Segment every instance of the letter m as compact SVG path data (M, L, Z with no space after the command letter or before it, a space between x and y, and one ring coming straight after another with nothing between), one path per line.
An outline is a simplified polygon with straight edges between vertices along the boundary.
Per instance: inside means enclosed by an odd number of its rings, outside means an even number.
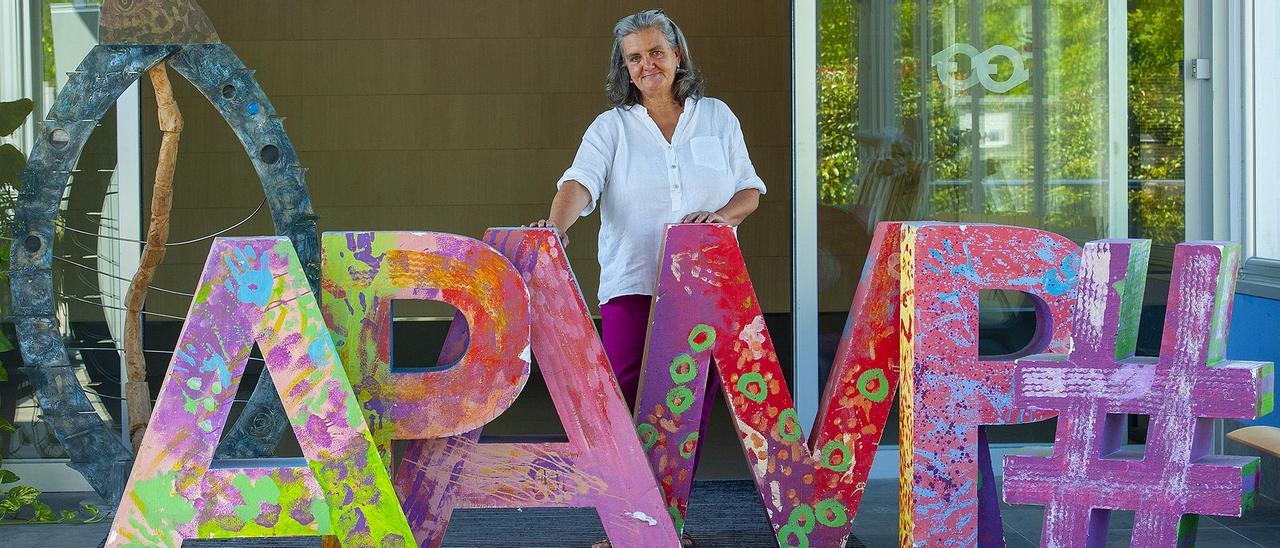
M977 291L988 288L1021 289L1038 297L1036 287L1049 275L1068 288L1074 280L1074 255L1079 249L1067 239L1040 230L990 226L884 223L876 230L812 436L806 438L732 229L722 225L668 225L636 411L637 431L678 528L683 524L700 437L700 415L712 358L756 485L780 546L840 546L846 541L899 384L904 354L919 362L923 354L954 351L959 363L977 362ZM942 347L918 348L912 337L903 338L903 265L935 266L928 258L935 251L967 268L979 282L956 286L956 297L974 329L956 330ZM1000 253L1004 265L966 260L966 254L983 249L968 242L981 240ZM945 253L946 239L950 229L960 229L966 236L962 255ZM956 502L957 514L977 512L973 490ZM1036 309L1041 321L1060 316L1060 299ZM958 435L954 441L976 450L986 442ZM920 294L937 288L906 286L916 298L911 302L924 307ZM990 453L974 450L983 469L990 470ZM994 501L994 481L980 489ZM1045 265L1063 266L1072 266L1054 275ZM1003 384L985 392L1009 391ZM903 482L909 487L913 474L908 471ZM1023 288L1019 280L1034 281Z

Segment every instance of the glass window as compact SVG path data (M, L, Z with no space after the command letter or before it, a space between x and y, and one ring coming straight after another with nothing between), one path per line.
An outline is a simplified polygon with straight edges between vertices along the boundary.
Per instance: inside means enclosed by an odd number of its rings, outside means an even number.
M1255 123L1252 157L1254 164L1252 180L1252 226L1245 227L1253 244L1253 256L1280 262L1280 222L1275 221L1275 206L1280 203L1280 158L1271 152L1280 147L1280 132L1274 123ZM1280 26L1280 5L1269 2L1258 2L1253 5L1253 52L1275 52L1280 45L1280 39L1265 30ZM1264 53L1253 57L1252 74L1255 98L1265 98L1280 85L1280 68L1273 56ZM1273 101L1255 99L1252 103L1254 119L1258 121L1280 120L1280 105Z
M1150 239L1167 249L1183 239L1183 164L1182 4L1155 0L1128 0L1125 21L1113 20L1108 3L1091 0L919 0L885 1L823 0L819 2L819 94L818 125L820 367L824 374L834 356L875 223L893 220L928 220L993 223L1042 228L1081 242L1118 235ZM1018 293L984 292L982 307L981 353L992 356L1022 349L1033 334L1031 304ZM1142 352L1157 350L1164 287L1153 282L1144 315ZM1115 51L1128 51L1127 65L1116 66ZM1159 259L1152 266L1153 281L1160 277ZM1113 40L1123 40L1124 48L1109 48ZM1114 104L1126 104L1128 112L1115 112ZM1127 72L1127 81L1110 77Z
M116 117L114 108L109 111L87 142L70 180L58 214L53 269L56 309L72 364L79 366L78 377L97 413L118 426L121 418L120 360L117 350L123 319L118 309L123 288L112 276L121 276L119 236ZM40 120L53 104L70 71L74 71L87 52L97 43L97 18L99 2L62 2L47 0L36 4L42 11L4 20L7 32L41 38L23 46L21 54L34 66L33 75L37 80L24 93L37 104L32 118ZM17 350L3 355L10 381L0 384L0 413L14 424L17 431L7 435L0 432L0 454L5 458L65 458L64 451L40 416L31 386L15 367L22 362ZM4 78L23 78L20 67L4 67ZM30 132L18 144L25 154L31 150ZM6 284L1 302L7 311L10 292ZM6 335L12 337L14 332L6 327ZM19 98L4 96L5 101Z

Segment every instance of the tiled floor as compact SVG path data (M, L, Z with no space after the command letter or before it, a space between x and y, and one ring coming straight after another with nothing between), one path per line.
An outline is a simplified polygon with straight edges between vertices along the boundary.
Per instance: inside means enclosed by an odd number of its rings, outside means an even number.
M687 530L702 548L749 548L777 546L752 483L744 479L748 472L725 406L717 403L704 444L702 463L691 501ZM594 511L579 509L546 510L470 510L456 512L444 545L453 547L587 547L604 534ZM1280 503L1260 497L1256 508L1242 518L1201 518L1196 546L1214 548L1254 547L1259 546L1280 548ZM896 479L871 480L854 522L850 547L888 548L897 546L898 493ZM0 546L66 548L99 546L106 537L109 523L82 525L0 525ZM535 375L516 405L486 429L486 434L563 434L544 387ZM1031 548L1039 544L1043 513L1039 506L1002 506L1006 542L1009 548ZM285 547L320 546L317 539L236 541L184 543L185 547ZM1117 512L1113 517L1107 547L1128 547L1133 513ZM45 498L52 506L71 508L88 494L55 494Z
M1280 548L1280 502L1260 497L1256 508L1241 518L1201 517L1196 546L1214 548L1250 547L1259 546ZM897 485L895 481L882 480L869 483L863 504L854 524L854 534L868 548L896 547ZM1035 547L1039 545L1043 519L1043 509L1037 506L1011 506L1002 504L1001 514L1004 524L1006 542L1009 548ZM1107 543L1108 547L1129 547L1133 516L1132 512L1115 512L1112 517Z
M462 510L455 515L445 545L452 547L586 547L603 535L599 520L592 511L580 509L548 510ZM703 548L751 548L776 546L751 482L745 481L699 481L694 490L687 529ZM1280 502L1259 498L1258 507L1243 518L1202 518L1197 538L1197 547L1280 547ZM855 519L850 547L887 548L897 546L897 484L891 480L879 480L869 483L862 506ZM0 545L9 546L63 548L100 546L106 535L108 523L84 525L0 525ZM1037 547L1043 514L1039 507L1002 507L1006 541L1009 548ZM319 547L318 539L236 540L216 542L187 542L184 547ZM1107 547L1128 547L1132 513L1114 514ZM47 500L56 507L73 506L84 494L51 495Z
M1256 508L1241 518L1232 518L1201 516L1196 540L1199 547L1280 547L1280 503L1260 496ZM1043 511L1041 507L1003 505L1001 514L1005 524L1006 538L1010 547L1017 546L1038 546L1043 522ZM1108 547L1129 546L1133 517L1133 512L1113 512L1107 543Z

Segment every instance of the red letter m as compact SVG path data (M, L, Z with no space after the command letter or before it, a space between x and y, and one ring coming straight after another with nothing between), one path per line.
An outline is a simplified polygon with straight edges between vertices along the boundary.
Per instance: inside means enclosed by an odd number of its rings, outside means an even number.
M994 481L979 482L979 465L990 477L990 459L979 426L1043 419L1011 408L1012 361L980 361L977 351L978 293L984 289L1020 290L1036 297L1040 335L1027 352L1066 342L1078 247L1061 237L1040 230L992 226L884 223L878 227L825 393L814 433L806 440L733 232L727 226L677 225L668 226L636 414L637 430L678 527L682 525L692 481L692 466L699 442L699 418L712 357L760 495L781 546L840 546L847 539L898 385L903 384L903 540L963 539L1001 539ZM936 383L943 383L948 398L973 398L947 407L950 417L924 412L942 392ZM947 478L948 486L927 485L926 477ZM950 452L942 458L927 452L945 449Z

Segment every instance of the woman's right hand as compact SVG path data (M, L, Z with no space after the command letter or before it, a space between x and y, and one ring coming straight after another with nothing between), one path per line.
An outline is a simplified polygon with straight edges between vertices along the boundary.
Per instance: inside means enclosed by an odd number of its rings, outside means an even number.
M551 228L555 229L558 236L563 247L567 249L569 245L569 239L566 233L558 228L552 220L548 219L540 219L529 224L528 226L532 228Z

